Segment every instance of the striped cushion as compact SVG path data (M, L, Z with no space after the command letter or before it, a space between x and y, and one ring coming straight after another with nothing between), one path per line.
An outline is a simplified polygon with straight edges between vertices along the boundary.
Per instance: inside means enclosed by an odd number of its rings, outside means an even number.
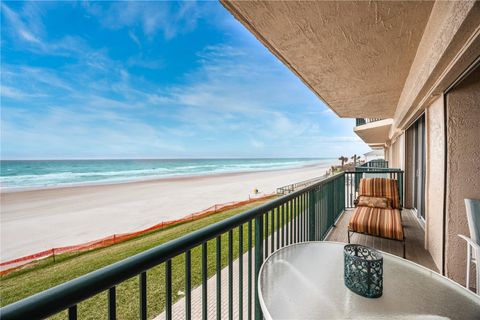
M348 227L350 231L361 233L365 233L370 235L399 240L403 240L404 236L401 221L401 212L397 209L392 209L365 207L357 207L354 212L350 220Z
M359 192L359 196L384 197L388 199L393 209L401 209L398 191L397 180L385 178L364 178L360 180Z

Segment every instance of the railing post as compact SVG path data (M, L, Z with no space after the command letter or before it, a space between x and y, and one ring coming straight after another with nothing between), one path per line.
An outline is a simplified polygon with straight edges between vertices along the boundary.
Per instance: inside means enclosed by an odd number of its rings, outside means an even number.
M263 218L263 214L256 217L255 220L255 241L254 245L255 249L254 251L255 255L255 283L254 281L255 289L255 320L263 320L263 313L262 313L258 295L258 281L260 269L263 262L263 231L264 227Z
M308 211L309 217L309 241L315 241L315 191L313 188L309 193L308 195L309 199L309 207Z
M402 207L404 206L403 197L403 179L404 171L400 171L398 175L399 189L400 205L401 203Z
M345 211L346 207L345 203L346 195L346 185L345 187L346 181L346 175L347 174L343 173L339 188L340 188L340 193L341 199L340 197L341 203L340 212L338 213Z
M332 183L335 181L330 181L326 186L325 192L326 208L327 209L326 214L326 224L324 232L321 240L324 240L327 233L329 229L333 224L333 219L334 213L333 215L334 207L333 188L334 184Z
M338 178L334 180L332 184L332 202L333 206L332 219L332 224L331 222L332 227L335 227L335 222L337 214L338 206L338 198L337 187L339 178L338 180Z
M366 170L355 171L353 174L354 174L354 179L353 194L354 199L356 194L356 193L358 189L360 182L361 178L362 180L363 174L364 172L368 172L369 171L368 169Z

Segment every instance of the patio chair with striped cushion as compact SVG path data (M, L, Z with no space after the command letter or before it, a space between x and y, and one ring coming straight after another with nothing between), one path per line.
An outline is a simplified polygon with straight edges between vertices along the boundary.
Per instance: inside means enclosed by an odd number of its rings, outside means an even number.
M401 219L401 211L402 207L399 198L399 193L397 180L385 178L365 178L360 180L359 195L356 201L356 207L349 222L348 229L348 241L350 244L350 237L351 233L359 233L403 242L403 257L405 258L406 254L405 249L405 239L403 227ZM385 199L384 201L378 201Z

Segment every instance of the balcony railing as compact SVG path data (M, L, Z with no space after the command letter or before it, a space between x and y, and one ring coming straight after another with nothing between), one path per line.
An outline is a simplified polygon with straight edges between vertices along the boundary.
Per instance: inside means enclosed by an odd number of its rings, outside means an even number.
M358 167L362 168L388 168L388 161L383 159L375 159L364 163Z
M315 178L295 183L280 187L276 190L277 195L284 195L306 187L326 178L326 176L322 176Z
M356 118L356 126L358 126L365 125L365 124L382 120L384 119L378 118Z
M214 264L216 269L216 314L219 319L222 314L221 294L222 241L227 241L228 295L228 316L233 319L235 301L239 317L263 319L257 295L257 279L261 265L268 256L280 248L298 242L323 240L345 208L353 208L360 178L366 173L362 171L343 172L310 185L245 212L211 225L70 281L17 302L0 309L1 319L31 319L46 318L68 309L68 319L77 319L78 313L77 305L98 294L105 293L106 306L100 305L109 319L117 319L117 292L118 285L134 277L138 277L139 292L137 301L129 300L123 303L137 304L139 315L142 320L147 318L147 271L157 266L164 267L164 280L154 279L150 281L163 281L165 297L155 297L165 301L161 308L165 313L166 319L172 319L173 294L172 283L172 260L181 256L182 271L175 273L175 282L181 276L185 294L184 316L187 320L192 318L192 265L201 269L201 314L194 314L193 318L209 319L207 290L208 266ZM375 174L383 174L403 182L403 171L391 169L376 169ZM235 276L238 285L233 286L234 278L233 268L234 258L238 264L239 271ZM243 259L246 259L247 276L244 280ZM209 253L214 253L215 261L209 261ZM81 315L88 312L88 308L81 308ZM244 284L247 292L244 300Z

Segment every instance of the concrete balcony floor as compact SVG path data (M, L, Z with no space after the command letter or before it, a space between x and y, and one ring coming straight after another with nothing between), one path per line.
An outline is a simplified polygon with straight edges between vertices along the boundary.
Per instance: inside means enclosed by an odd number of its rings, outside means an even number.
M420 225L412 210L405 208L402 212L402 221L404 225L404 229L406 240L406 258L411 261L415 262L432 270L438 272L438 270L430 254L424 247L424 230ZM402 257L403 248L400 241L391 240L354 233L351 237L351 243L359 244L371 247ZM348 209L341 217L326 239L328 241L347 242L347 229L348 223L353 212L353 209Z

